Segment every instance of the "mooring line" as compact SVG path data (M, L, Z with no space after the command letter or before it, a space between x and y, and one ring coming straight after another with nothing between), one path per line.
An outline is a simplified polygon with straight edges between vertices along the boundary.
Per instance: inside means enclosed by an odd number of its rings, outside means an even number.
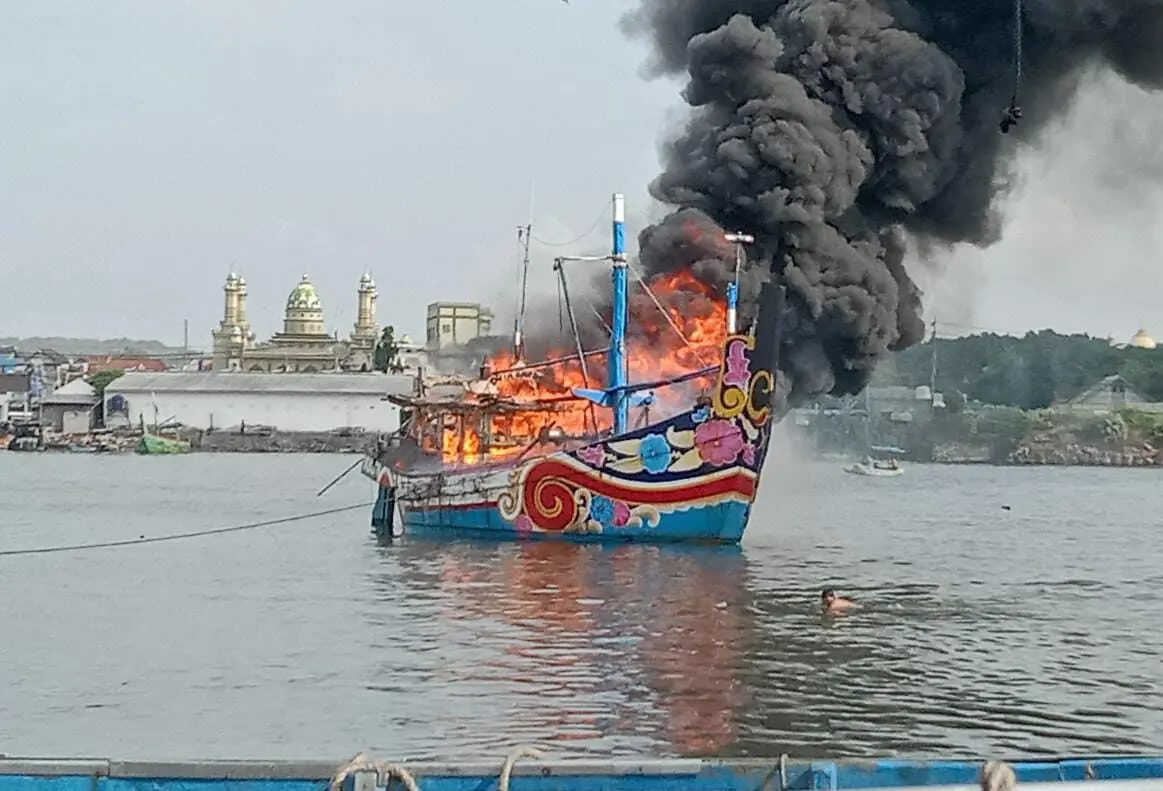
M155 543L244 531L310 519L370 507L375 502L367 502L319 511L227 527L160 536L99 542L22 549L0 550L0 557L7 556L45 554L96 549L114 548L151 543Z

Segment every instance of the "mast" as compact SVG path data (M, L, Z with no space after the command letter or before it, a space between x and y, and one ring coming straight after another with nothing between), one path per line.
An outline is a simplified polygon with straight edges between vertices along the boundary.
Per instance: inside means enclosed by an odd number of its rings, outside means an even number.
M531 237L533 209L533 191L531 187L530 210L529 220L526 226L518 226L518 240L522 243L523 249L521 282L518 313L515 320L514 335L514 356L517 363L524 362L524 344L523 331L526 308L527 282L530 261L529 252Z
M619 435L627 431L629 420L629 408L628 395L623 389L628 383L628 370L626 354L626 338L628 306L628 271L625 251L624 222L625 207L623 194L616 192L613 196L613 243L612 247L613 315L609 360L608 388L612 391L612 404L614 416L614 434Z

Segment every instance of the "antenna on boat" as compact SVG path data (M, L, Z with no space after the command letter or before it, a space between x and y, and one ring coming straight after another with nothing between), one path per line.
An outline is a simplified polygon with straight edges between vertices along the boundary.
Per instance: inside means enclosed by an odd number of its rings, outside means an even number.
M753 244L756 238L752 235L739 232L724 234L725 240L735 244L735 265L733 281L728 284L727 295L727 330L729 334L734 334L737 330L737 317L739 281L742 264L745 257L743 244Z
M529 251L532 234L532 225L534 198L534 187L531 185L529 221L525 226L518 226L518 240L522 243L523 249L521 282L518 313L515 320L514 333L514 356L517 363L524 362L524 342L523 331L526 308L527 282L530 260Z

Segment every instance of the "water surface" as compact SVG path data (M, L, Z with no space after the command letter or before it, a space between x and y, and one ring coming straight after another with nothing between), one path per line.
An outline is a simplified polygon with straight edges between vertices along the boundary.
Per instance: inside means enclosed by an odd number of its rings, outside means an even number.
M494 758L515 742L535 742L567 754L870 756L949 753L976 755L1163 751L1163 487L1159 472L1145 470L912 466L897 480L843 475L839 464L772 463L744 546L736 550L405 541L379 547L368 532L368 510L202 539L64 554L0 557L0 745L7 754L98 755L122 758L342 757L364 748L393 759ZM0 549L172 534L370 501L371 485L353 474L319 500L314 496L352 457L195 455L165 458L0 453ZM822 620L815 599L824 584L855 595L866 607L851 618Z

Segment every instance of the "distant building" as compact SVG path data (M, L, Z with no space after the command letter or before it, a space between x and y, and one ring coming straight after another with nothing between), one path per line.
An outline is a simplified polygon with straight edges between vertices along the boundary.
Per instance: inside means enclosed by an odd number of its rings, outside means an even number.
M129 372L109 384L105 392L105 426L174 422L200 429L236 429L243 423L249 426L264 425L283 431L326 431L338 428L362 427L370 431L393 432L399 425L399 408L383 399L387 394L412 394L417 383L414 376L367 373L283 373L213 372Z
M1163 411L1163 403L1151 401L1135 391L1123 377L1117 374L1108 376L1064 404L1060 404L1056 408L1065 410L1100 414L1130 408L1146 411Z
M398 361L407 373L423 374L427 372L429 367L429 356L426 348L413 342L410 336L405 333L398 342Z
M283 329L266 342L257 343L246 311L247 285L245 279L231 273L224 284L225 302L223 320L213 334L213 370L273 373L309 373L331 371L371 371L378 331L375 314L377 289L369 273L362 276L358 287L358 317L349 338L343 341L327 332L320 299L308 276L304 275L286 300Z
M0 374L4 374L15 373L17 368L21 363L17 352L14 347L0 347Z
M1147 349L1155 349L1157 345L1155 340L1149 336L1145 329L1140 328L1131 339L1128 345L1132 347Z
M31 413L31 373L0 373L0 422L6 422L17 417L28 417Z
M917 387L899 386L869 387L867 391L867 402L870 412L886 417L892 421L899 423L924 422L931 418L934 409L940 409L946 407L942 393L932 393L928 386L922 385Z
M74 435L87 434L93 429L96 420L95 413L101 399L92 386L82 379L75 379L42 398L40 403L41 411L41 425L61 433Z
M102 355L86 357L85 363L88 375L107 370L136 371L145 371L160 372L168 369L167 363L159 359L146 357L137 357Z
M428 304L426 321L427 333L427 349L438 350L453 346L463 345L477 338L490 335L493 316L491 311L477 303L436 302Z

